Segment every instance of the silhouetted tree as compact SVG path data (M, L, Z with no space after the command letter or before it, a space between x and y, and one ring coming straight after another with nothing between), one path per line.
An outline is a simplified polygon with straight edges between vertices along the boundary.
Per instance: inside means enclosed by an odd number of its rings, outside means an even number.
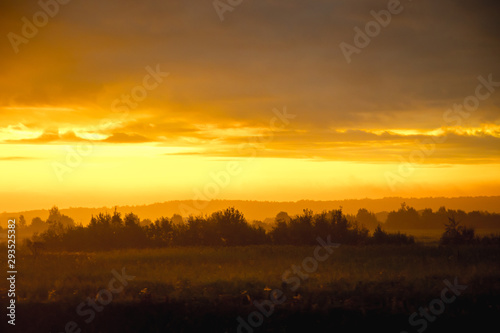
M184 221L181 215L175 214L174 214L171 219L172 223L175 224L184 224Z
M449 223L445 225L445 231L441 237L440 244L444 245L448 245L469 244L474 241L475 234L474 229L465 227L460 225L459 221L456 221L454 217L449 217Z
M62 215L57 207L58 206L53 206L49 211L49 216L46 222L50 225L51 224L56 224L60 223L64 227L73 227L74 223L73 219L63 214Z
M33 218L29 227L30 228L30 232L34 233L41 232L47 228L47 226L43 220L39 217L34 217L36 218Z
M18 220L17 223L16 228L23 229L25 229L27 226L26 221L23 215L20 215Z
M377 227L379 223L374 213L368 211L367 209L362 208L358 210L356 217L356 221L363 226L367 228L372 230Z
M309 210L304 210L303 214L292 217L289 223L282 220L278 221L276 225L270 233L273 243L278 244L303 245L308 245L315 244L318 236L325 237L329 235L334 242L346 244L356 244L363 243L368 237L368 230L364 228L360 228L355 224L350 223L340 209L338 210L326 211L319 214L314 214Z
M288 213L281 211L276 215L275 220L277 222L282 222L289 223L291 220L290 215L289 217Z
M421 228L420 221L420 216L416 210L412 207L407 206L405 202L403 202L400 209L397 211L393 211L389 213L386 222L385 227L389 229L416 229Z
M121 213L117 212L116 206L112 217L111 218L111 226L114 228L121 228L123 225L123 221L121 217Z

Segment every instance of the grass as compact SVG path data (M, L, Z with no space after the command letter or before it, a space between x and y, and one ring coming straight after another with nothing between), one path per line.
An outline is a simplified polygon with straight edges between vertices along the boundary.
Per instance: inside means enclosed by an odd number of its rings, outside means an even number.
M19 302L65 302L92 296L106 285L113 276L111 270L121 271L124 266L127 273L136 277L116 300L121 301L140 301L140 291L146 288L154 297L180 299L194 295L209 298L224 294L239 294L245 291L251 295L260 295L265 288L282 288L282 274L293 265L301 265L304 258L313 255L314 247L272 246L250 246L252 247L216 248L197 247L115 251L92 253L47 253L35 258L27 254L18 259L18 270L23 277L19 281ZM362 247L342 246L334 251L326 261L319 263L317 271L310 274L307 280L302 281L299 292L315 292L332 290L341 283L343 291L353 290L358 284L379 283L390 281L402 281L406 284L425 284L429 277L444 278L459 277L461 281L467 282L480 278L499 277L498 250L484 247L465 247L450 249L415 245L417 246L374 246Z
M207 331L236 331L236 316L245 317L257 308L249 301L261 301L269 298L270 289L282 289L288 300L277 308L274 315L266 319L265 331L291 331L308 330L307 323L314 322L339 331L354 331L381 325L388 325L400 330L408 329L408 316L440 295L444 278L452 281L456 276L460 284L465 284L469 287L442 317L463 320L496 317L490 313L499 314L500 279L499 248L491 246L465 246L454 248L418 245L411 246L340 246L305 280L301 280L300 287L293 293L282 280L283 273L294 265L300 265L305 258L313 255L314 247L271 246L228 247L224 248L192 247L76 253L43 253L36 258L20 249L17 262L18 275L17 290L20 324L24 323L23 332L47 330L60 332L67 321L74 320L89 332L150 332L207 330L207 325L213 328ZM122 267L135 277L89 325L75 314L75 308L88 297L94 300L98 291L105 288L113 277L112 270L121 271ZM433 324L436 329L446 330L450 328L441 326L450 321L441 318L441 324ZM465 322L455 322L461 329ZM5 264L5 258L0 258L0 264Z

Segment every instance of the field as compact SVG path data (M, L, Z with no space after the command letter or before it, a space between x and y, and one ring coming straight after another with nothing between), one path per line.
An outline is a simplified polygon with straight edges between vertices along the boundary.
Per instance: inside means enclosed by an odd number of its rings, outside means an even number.
M258 312L253 318L255 326L240 327L240 332L338 331L357 331L370 327L389 332L416 332L423 324L411 326L408 321L410 315L421 307L427 307L432 300L440 297L446 281L467 286L433 321L428 321L427 332L441 331L445 328L484 323L493 319L499 314L500 278L499 247L473 247L439 248L435 246L386 246L342 246L321 251L324 261L312 260L316 247L270 246L227 247L193 247L78 253L43 253L35 257L26 253L19 255L17 288L18 304L18 323L23 332L40 331L64 332L68 322L75 322L75 330L98 332L168 332L191 331L238 332L238 316L248 322L249 313ZM96 305L96 312L87 302L99 299L103 306ZM271 301L280 299L283 303L270 307ZM116 275L127 276L123 286ZM264 306L261 312L254 302ZM113 292L109 292L112 279ZM77 311L82 302L86 303Z

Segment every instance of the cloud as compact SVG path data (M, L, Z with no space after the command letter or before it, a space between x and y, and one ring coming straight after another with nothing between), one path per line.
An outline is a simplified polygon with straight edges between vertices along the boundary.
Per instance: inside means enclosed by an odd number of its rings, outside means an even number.
M18 156L9 156L7 157L0 157L0 161L16 161L29 160L38 159L34 157Z
M82 141L83 139L76 136L74 132L70 131L60 134L58 129L46 129L41 135L35 138L22 139L14 140L5 140L6 143L10 143L33 144L40 144L56 142L69 142Z
M304 132L299 135L291 131L265 136L235 137L222 138L215 143L198 146L201 151L179 153L183 155L201 155L219 157L247 157L252 156L274 158L288 158L322 160L385 163L400 161L400 157L408 156L415 150L425 152L425 158L418 163L463 163L467 164L478 163L499 163L498 157L500 152L500 135L487 133L479 129L470 129L469 133L461 133L454 129L437 129L426 133L418 134L400 134L389 131L383 131L377 134L367 130L357 130L333 131L321 133L315 132Z
M495 80L500 81L498 25L498 1L486 0L471 3L464 0L421 1L403 4L404 10L347 65L339 46L341 42L353 43L355 26L361 28L374 17L369 13L387 8L387 0L371 1L280 0L245 2L221 23L210 1L105 1L90 0L61 6L59 14L15 55L7 41L0 50L2 57L0 85L1 126L23 123L23 131L43 132L39 137L4 140L9 143L60 143L81 141L80 132L98 133L106 138L103 143L151 143L160 146L187 146L217 156L241 155L236 148L241 143L269 138L270 134L263 130L274 116L272 109L286 105L289 111L297 116L286 131L273 133L272 142L257 145L260 156L288 156L332 159L381 160L393 158L427 136L378 132L385 129L434 129L444 126L443 112L476 91L477 76L492 73ZM133 88L142 84L147 67L157 65L172 74L125 115L114 113L111 107L114 100L130 94ZM451 135L442 156L453 159L495 154L496 137ZM39 8L37 4L4 4L0 29L3 34L21 29L21 16L31 17ZM476 127L483 123L499 124L500 93L496 92L467 120L467 126ZM103 128L99 124L104 117L114 121L114 128ZM68 107L72 112L59 112Z
M119 133L115 133L111 135L111 136L104 140L102 140L102 142L111 143L138 143L151 142L152 140L145 137L141 135L133 134Z
M361 27L372 18L369 11L386 9L387 1L294 1L286 0L245 4L229 14L225 23L220 22L211 4L204 1L190 1L177 4L172 3L117 1L99 2L94 0L67 5L18 56L6 59L9 68L3 81L0 99L6 102L99 104L102 109L109 108L112 100L128 92L143 79L145 66L159 64L173 74L139 106L138 112L148 109L157 114L199 114L201 107L238 120L253 120L256 115L262 117L271 108L286 103L303 114L303 120L316 125L336 123L342 125L382 121L378 113L393 114L410 114L417 111L429 121L439 121L440 116L427 109L447 108L457 99L462 99L473 91L476 75L492 73L500 75L500 68L496 59L499 40L482 36L494 34L497 4L486 1L475 2L473 11L464 1L422 1L404 5L405 9L347 66L338 44L343 41L352 43L356 25ZM4 31L20 30L19 21L14 20ZM15 11L28 17L35 8Z

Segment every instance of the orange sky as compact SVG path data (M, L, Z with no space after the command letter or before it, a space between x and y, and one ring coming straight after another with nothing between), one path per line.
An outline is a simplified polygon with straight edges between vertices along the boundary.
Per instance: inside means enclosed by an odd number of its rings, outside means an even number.
M4 37L0 46L0 212L52 207L140 204L180 199L319 200L395 196L451 196L500 195L500 103L499 24L492 8L497 2L421 1L403 5L403 10L348 63L340 47L341 43L355 44L355 29L374 19L370 12L387 9L387 1L321 1L278 0L261 2L243 2L221 20L211 2L194 0L179 2L115 0L103 2L91 0L52 7L52 16L31 35L24 25L43 10L37 2L24 1L0 5L0 31Z

